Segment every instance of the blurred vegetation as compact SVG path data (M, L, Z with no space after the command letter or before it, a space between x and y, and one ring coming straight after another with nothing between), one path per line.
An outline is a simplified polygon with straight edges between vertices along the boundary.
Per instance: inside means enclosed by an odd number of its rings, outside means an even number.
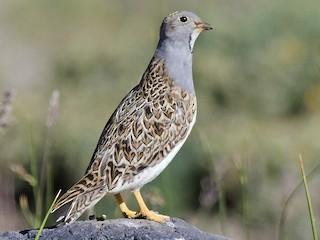
M0 94L11 88L15 93L12 102L12 121L0 135L0 178L2 182L12 182L14 174L9 168L14 164L22 165L29 171L30 156L29 150L32 145L40 169L46 147L47 128L46 123L48 104L53 88L60 91L59 108L55 125L51 132L51 143L48 157L53 169L54 194L61 188L65 191L83 175L102 129L111 114L124 95L138 82L153 54L158 40L158 31L163 17L174 10L183 9L192 10L216 29L201 35L197 41L194 53L194 77L198 99L198 115L195 127L185 146L165 171L153 182L143 188L142 192L150 206L162 213L182 218L204 230L226 235L235 239L276 239L280 222L280 215L286 199L300 182L299 153L304 156L306 174L319 165L320 149L319 133L320 129L320 2L315 0L297 1L282 0L240 1L184 1L180 0L168 1L82 1L13 1L5 0L0 2ZM32 187L17 178L9 187L0 189L0 229L20 229L28 226L21 216L18 201L20 195L28 195L31 212L35 207L32 198ZM288 207L286 221L284 227L285 239L309 239L312 235L305 196L302 190L295 194ZM94 211L96 215L106 214L108 218L121 216L111 195L98 203ZM308 182L316 219L320 219L319 173ZM8 212L6 202L14 193L18 210ZM124 195L132 209L137 207L130 193ZM32 144L29 137L30 130L33 138ZM54 223L55 215L50 221Z

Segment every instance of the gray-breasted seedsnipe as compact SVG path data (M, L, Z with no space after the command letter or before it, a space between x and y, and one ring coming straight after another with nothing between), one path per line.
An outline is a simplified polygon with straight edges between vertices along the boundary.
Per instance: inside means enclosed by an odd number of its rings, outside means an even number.
M160 29L160 38L156 51L139 84L130 91L121 102L108 121L101 135L84 177L67 191L57 202L52 209L52 213L65 204L72 203L62 220L66 223L73 223L88 207L95 205L105 194L113 194L124 216L130 218L145 218L159 222L170 220L168 216L161 215L149 210L145 204L140 193L140 188L157 177L167 166L185 142L195 122L196 116L196 100L192 72L192 54L195 40L202 31L213 29L210 25L204 22L194 13L186 11L178 11L169 15L164 19ZM132 190L140 209L136 212L129 210L119 193L126 190Z

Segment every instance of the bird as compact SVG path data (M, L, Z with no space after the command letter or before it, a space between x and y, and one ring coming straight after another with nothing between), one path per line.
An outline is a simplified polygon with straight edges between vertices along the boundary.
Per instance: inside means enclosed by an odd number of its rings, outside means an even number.
M195 41L201 32L213 29L210 24L204 22L193 12L183 10L174 12L165 17L161 25L158 44L154 54L140 81L122 100L107 122L102 132L84 176L60 197L52 208L52 213L66 204L71 204L64 215L57 220L67 225L75 222L88 208L93 206L106 195L114 195L118 205L124 217L133 219L142 218L162 223L170 220L169 216L163 215L149 209L144 202L140 190L143 186L156 178L167 166L172 160L185 142L196 120L197 105L192 72L192 57ZM128 190L132 192L139 206L139 210L135 211L129 209L122 197L121 193Z

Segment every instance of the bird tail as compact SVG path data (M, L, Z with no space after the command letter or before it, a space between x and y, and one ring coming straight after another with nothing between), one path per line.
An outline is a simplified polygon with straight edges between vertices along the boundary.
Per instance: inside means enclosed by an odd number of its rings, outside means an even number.
M67 224L73 223L75 221L81 216L83 212L91 206L94 206L106 193L106 191L103 191L103 185L101 184L98 185L94 182L90 181L92 178L91 173L86 174L79 182L74 185L61 197L58 200L52 208L51 213L55 212L58 209L64 205L71 202L71 204L65 215L58 218L57 222L64 222Z

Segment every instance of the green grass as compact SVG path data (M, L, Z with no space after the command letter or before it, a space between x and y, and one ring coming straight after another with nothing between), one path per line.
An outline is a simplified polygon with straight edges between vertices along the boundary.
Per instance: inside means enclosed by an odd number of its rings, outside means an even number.
M234 159L234 163L239 177L241 188L241 211L244 231L243 238L249 240L250 236L249 215L248 217L249 212L248 199L248 179L246 171L247 171L247 168L244 163L243 160L235 157Z
M19 202L21 210L25 218L31 227L35 228L39 227L44 215L44 210L50 206L53 197L52 192L53 186L51 164L49 154L51 146L52 138L51 132L55 123L57 112L59 97L59 92L54 90L50 101L46 125L47 131L45 142L45 147L42 161L38 161L35 151L35 144L33 138L33 129L29 127L29 136L30 140L29 145L29 165L30 173L21 165L16 164L11 166L12 171L18 175L20 179L28 183L32 189L34 208L36 210L32 211L29 203L30 199L24 194L19 195Z
M299 157L300 163L300 167L303 181L305 190L308 209L312 231L313 239L316 240L318 239L317 228L316 224L316 220L314 216L314 212L313 210L311 198L310 196L308 184L306 174L304 168L304 164L301 154Z
M35 240L38 240L40 237L43 230L48 219L50 214L51 214L51 211L54 205L58 199L59 196L61 192L61 190L59 190L51 204L42 222L35 238Z
M289 207L296 198L297 200L297 195L301 189L304 184L307 183L307 179L310 182L312 179L316 177L320 170L320 165L317 165L310 173L306 175L305 174L304 172L304 168L301 168L301 163L303 163L304 162L300 162L300 164L301 174L303 170L303 176L304 174L305 176L300 182L292 191L289 195L285 200L283 204L280 218L278 235L278 239L280 240L284 240L285 238L286 222L289 209L288 210ZM310 197L311 196L307 197L310 198ZM314 230L313 233L314 235Z

